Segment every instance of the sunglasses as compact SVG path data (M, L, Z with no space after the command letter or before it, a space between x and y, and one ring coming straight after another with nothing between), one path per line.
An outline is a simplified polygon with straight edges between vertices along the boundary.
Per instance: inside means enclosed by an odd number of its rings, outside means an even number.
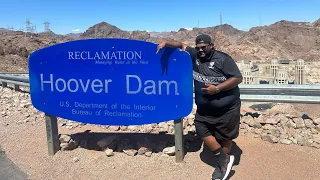
M203 51L207 51L206 50L208 46L209 45L205 46L195 47L195 48L198 52L201 48Z

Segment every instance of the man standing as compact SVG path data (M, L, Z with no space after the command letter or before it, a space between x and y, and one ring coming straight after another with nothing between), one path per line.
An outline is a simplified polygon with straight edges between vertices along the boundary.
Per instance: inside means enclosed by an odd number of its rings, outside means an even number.
M234 157L228 154L230 151L232 144L232 140L238 137L239 133L240 115L240 108L241 104L239 87L238 86L242 81L242 76L234 60L227 54L214 49L214 45L210 36L206 34L201 34L196 37L195 41L196 47L194 48L177 41L167 41L163 42L158 45L157 53L165 46L177 48L187 51L190 55L193 62L193 74L195 89L195 102L197 106L197 110L194 121L197 133L205 143L215 154L218 160L218 166L212 174L212 179L221 179L225 180L228 176L232 167Z

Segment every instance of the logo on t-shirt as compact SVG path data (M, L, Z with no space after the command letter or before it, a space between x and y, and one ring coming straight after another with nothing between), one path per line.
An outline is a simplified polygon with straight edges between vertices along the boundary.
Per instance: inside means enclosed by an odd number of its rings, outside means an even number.
M199 66L200 64L199 60L197 58L196 60L196 65Z
M209 68L212 69L214 69L214 63L216 62L210 62L209 64Z

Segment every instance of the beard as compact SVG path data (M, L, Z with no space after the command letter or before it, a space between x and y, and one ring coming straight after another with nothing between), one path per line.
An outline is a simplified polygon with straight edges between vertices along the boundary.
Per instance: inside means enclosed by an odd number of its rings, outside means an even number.
M213 52L213 50L209 50L211 51L205 53L203 52L198 52L197 54L198 58L202 61L204 61L210 57Z

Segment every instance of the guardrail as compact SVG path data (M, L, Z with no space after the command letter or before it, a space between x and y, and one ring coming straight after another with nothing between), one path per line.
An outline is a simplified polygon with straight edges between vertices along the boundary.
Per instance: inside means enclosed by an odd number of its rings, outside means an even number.
M18 76L14 75L4 74L0 74L0 80L2 87L7 87L8 82L9 84L13 84L14 85L14 89L17 91L21 90L20 89L20 86L24 86L28 87L30 86L29 82L29 78L27 77Z
M306 84L302 85L286 84L243 84L239 84L240 92L240 97L242 101L261 102L272 102L295 103L299 103L316 104L320 103L320 84ZM24 86L29 87L29 78L15 75L5 74L0 74L0 81L3 87L7 87L7 84L14 84L15 90L19 90L19 86Z
M320 84L305 84L301 85L291 84L254 84L250 85L241 84L239 85L241 97L241 101L264 102L270 102L293 103L297 103L316 104L320 103Z
M0 72L0 74L30 74L27 72Z

